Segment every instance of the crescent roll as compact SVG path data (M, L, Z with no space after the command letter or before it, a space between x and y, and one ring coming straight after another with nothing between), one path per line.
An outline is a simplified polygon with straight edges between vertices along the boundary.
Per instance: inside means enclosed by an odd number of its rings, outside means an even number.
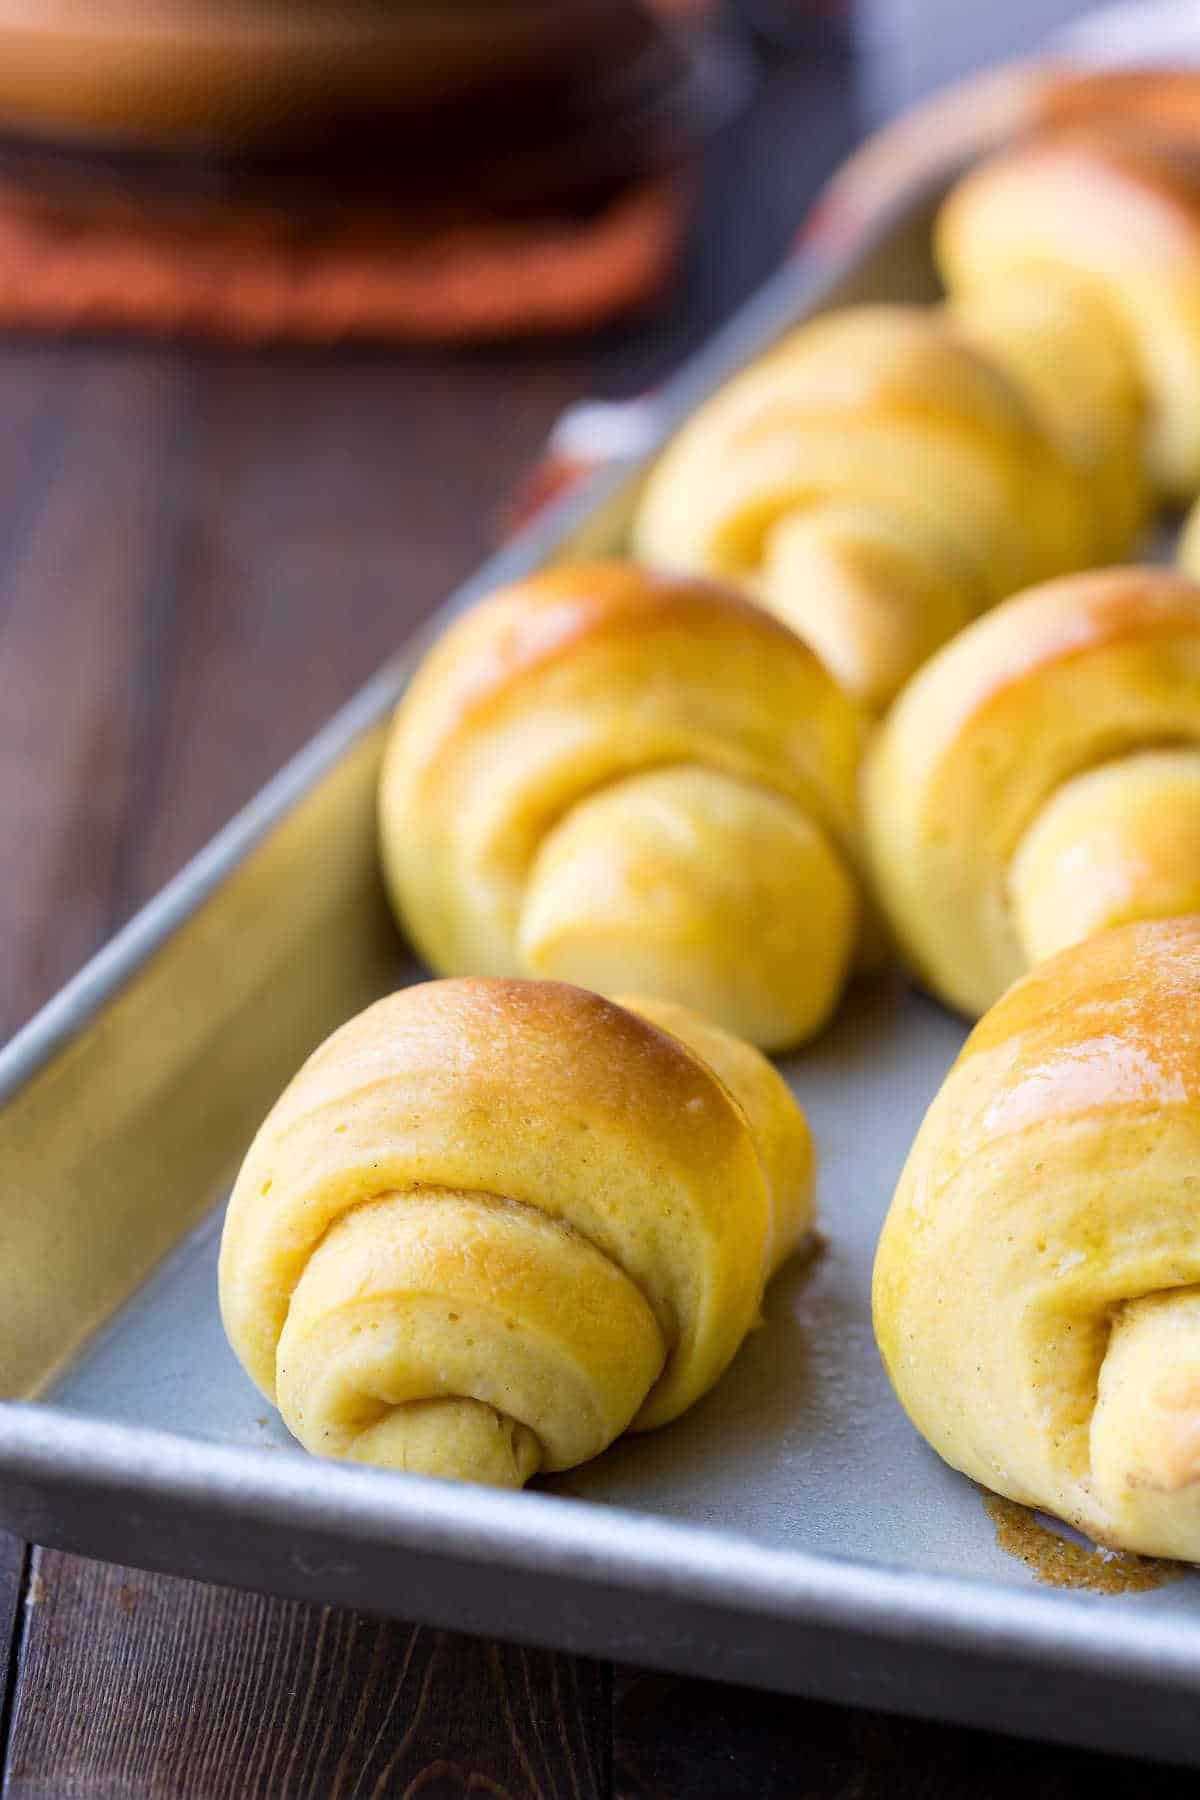
M1188 157L1157 142L1074 133L1025 144L988 159L955 186L941 212L937 234L938 261L965 329L977 324L985 347L1028 384L1058 437L1094 475L1097 497L1122 527L1137 504L1138 478L1131 466L1131 446L1156 490L1179 501L1200 491L1200 186ZM1041 350L1031 337L1031 319L1040 314Z
M757 1051L670 1003L634 1000L622 1006L565 984L469 978L406 988L341 1027L311 1056L269 1114L246 1157L230 1201L220 1253L220 1302L226 1334L243 1365L307 1450L385 1467L515 1487L540 1471L564 1470L595 1456L625 1430L648 1430L677 1417L716 1381L757 1319L765 1282L812 1225L814 1156L806 1122L781 1078Z
M448 630L420 668L398 710L385 760L380 797L382 860L398 914L421 953L439 973L541 976L572 981L605 993L633 990L684 1003L765 1048L796 1043L818 1030L836 1003L864 926L859 875L857 779L866 721L805 646L779 622L726 587L614 562L558 567L490 597Z
M1200 589L1171 570L1133 567L1065 578L1016 597L973 624L917 673L880 729L864 769L864 804L872 866L885 912L914 969L936 994L968 1015L979 1015L1031 964L1091 934L1128 921L1200 910Z
M815 319L701 406L652 471L634 525L633 546L649 563L737 579L811 644L841 684L874 710L883 706L924 658L979 611L1030 582L1097 560L1096 512L1087 483L1045 429L1017 381L967 343L938 309L901 306L847 308Z
M874 1325L890 1379L915 1426L949 1464L1015 1501L1051 1512L1103 1543L1150 1555L1200 1559L1200 917L1131 924L1074 945L1015 984L977 1026L925 1118L900 1180L880 1241L874 1275Z

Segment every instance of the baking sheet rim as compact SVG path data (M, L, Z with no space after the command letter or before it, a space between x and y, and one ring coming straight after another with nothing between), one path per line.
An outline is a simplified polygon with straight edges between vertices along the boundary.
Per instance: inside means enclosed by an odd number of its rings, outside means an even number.
M514 1493L408 1475L287 1456L271 1450L217 1445L153 1429L98 1421L28 1402L0 1404L0 1470L19 1479L145 1494L271 1523L334 1532L357 1544L438 1557L711 1605L725 1610L844 1629L867 1636L997 1656L1110 1676L1116 1671L1187 1690L1200 1686L1200 1622L1114 1608L1106 1597L1005 1587L992 1582L768 1547L703 1526L533 1490Z

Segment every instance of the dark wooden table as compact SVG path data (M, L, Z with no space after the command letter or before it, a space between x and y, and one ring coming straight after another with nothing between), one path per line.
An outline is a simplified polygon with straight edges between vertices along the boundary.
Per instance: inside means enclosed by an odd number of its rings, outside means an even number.
M777 263L819 180L851 141L853 108L847 71L781 60L768 69L754 107L712 152L705 176L700 228L676 297L645 323L584 342L442 354L236 356L156 346L0 343L0 1028L13 1029L246 799L485 552L501 509L562 405L581 393L631 392L669 368ZM40 1797L492 1795L853 1799L1088 1796L1104 1774L1133 1794L1151 1777L1137 1766L486 1642L109 1567L0 1538L0 1744L6 1800ZM1194 1792L1194 1777L1154 1771L1159 1800Z

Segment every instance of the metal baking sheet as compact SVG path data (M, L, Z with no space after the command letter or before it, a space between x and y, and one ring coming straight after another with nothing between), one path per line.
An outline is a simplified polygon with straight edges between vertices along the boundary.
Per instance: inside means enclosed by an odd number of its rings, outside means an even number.
M375 863L372 800L384 728L417 647L383 672L0 1056L0 1394L0 1524L32 1539L106 1558L469 1630L879 1707L1200 1763L1200 1579L1190 1573L1154 1591L1111 1598L1048 1590L998 1547L979 1491L943 1466L909 1428L886 1384L870 1334L869 1277L875 1238L914 1128L964 1036L961 1024L891 976L856 988L831 1033L784 1065L817 1133L825 1253L784 1272L768 1293L767 1317L716 1390L671 1428L620 1442L594 1464L515 1495L314 1461L293 1445L227 1350L216 1307L215 1262L222 1198L255 1125L308 1048L372 997L418 975L386 913ZM663 431L789 324L826 304L932 294L927 196L841 269L786 271L668 391ZM610 470L507 548L445 611L549 560L619 546L640 471Z

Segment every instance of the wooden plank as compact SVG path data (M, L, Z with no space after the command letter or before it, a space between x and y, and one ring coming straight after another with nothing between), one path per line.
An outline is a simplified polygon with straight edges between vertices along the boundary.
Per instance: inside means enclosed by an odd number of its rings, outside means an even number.
M613 1800L784 1800L984 1800L1092 1800L1096 1792L1139 1794L1152 1788L1157 1800L1182 1800L1195 1794L1195 1773L1001 1737L990 1733L859 1711L726 1685L618 1668L613 1685Z
M507 357L212 359L206 368L179 515L170 583L171 603L140 673L142 704L138 762L148 772L130 824L130 848L122 873L122 911L162 884L398 648L418 623L487 554L495 516L561 408L587 381L579 356L557 351L529 369Z
M23 538L32 512L39 504L77 416L79 352L67 346L41 346L37 353L11 343L0 345L0 400L6 427L0 439L0 622L5 609L6 591L3 578L8 560Z
M0 518L0 843L18 850L20 878L0 882L0 1035L6 1035L84 961L111 930L113 887L129 808L134 756L130 678L142 624L144 592L152 583L164 522L162 491L171 469L188 380L180 363L168 354L128 362L94 351L77 359L68 433L53 452L34 457Z
M4 1743L17 1685L20 1605L27 1564L27 1547L17 1539L0 1533L0 1747Z
M42 1550L36 1552L20 1683L9 1742L4 1800L130 1800L138 1796L347 1799L358 1796L481 1794L551 1800L607 1800L610 1786L606 1751L610 1704L608 1671L603 1665L371 1620L357 1615L142 1574Z

